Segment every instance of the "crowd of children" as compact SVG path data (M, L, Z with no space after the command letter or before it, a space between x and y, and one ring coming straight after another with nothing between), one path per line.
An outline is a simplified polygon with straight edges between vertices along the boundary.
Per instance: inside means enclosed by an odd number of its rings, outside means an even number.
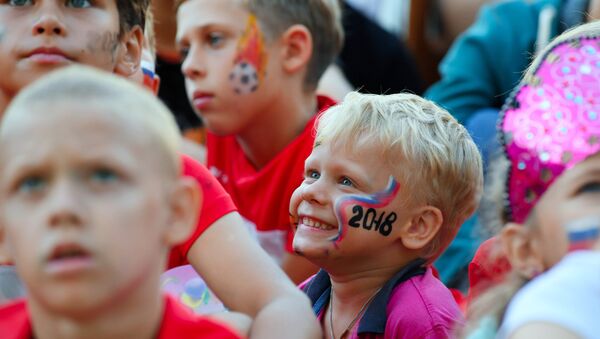
M319 82L342 48L344 37L339 0L180 0L173 4L177 22L176 45L180 52L187 97L206 128L206 145L187 145L171 112L156 96L161 81L155 73L156 55L151 7L162 0L0 0L0 271L0 338L456 338L599 338L600 281L600 22L585 23L563 33L538 52L500 111L497 128L501 151L484 186L484 163L473 133L462 125L465 112L408 93L370 94L349 93L338 103L318 91ZM468 299L444 285L432 263L447 250L467 220L478 210L481 198L489 200L497 235L482 244L470 265ZM189 264L224 304L228 312L200 316L161 289L160 277L165 270ZM428 92L460 100L439 85ZM527 1L499 0L507 6L524 6ZM489 81L482 72L470 72L470 76ZM597 8L595 0L577 6Z

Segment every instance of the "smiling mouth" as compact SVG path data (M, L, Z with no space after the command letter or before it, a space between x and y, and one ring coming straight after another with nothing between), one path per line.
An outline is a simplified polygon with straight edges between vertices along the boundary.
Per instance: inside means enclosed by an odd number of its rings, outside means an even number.
M335 226L313 219L309 217L301 217L300 220L301 224L308 227L327 231L330 230L337 230L337 226Z

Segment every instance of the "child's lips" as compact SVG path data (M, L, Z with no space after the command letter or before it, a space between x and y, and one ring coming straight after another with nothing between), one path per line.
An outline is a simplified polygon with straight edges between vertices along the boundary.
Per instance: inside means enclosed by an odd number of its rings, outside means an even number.
M26 54L26 58L29 60L39 64L58 64L65 63L71 61L69 57L61 50L57 48L49 48L41 47L43 48L38 48Z
M54 247L46 263L45 270L49 275L63 277L76 275L92 269L95 263L91 254L91 252L84 247L76 243L64 243Z
M201 111L207 108L211 103L215 96L209 93L204 93L198 92L194 94L193 99L192 101L194 106L197 110Z

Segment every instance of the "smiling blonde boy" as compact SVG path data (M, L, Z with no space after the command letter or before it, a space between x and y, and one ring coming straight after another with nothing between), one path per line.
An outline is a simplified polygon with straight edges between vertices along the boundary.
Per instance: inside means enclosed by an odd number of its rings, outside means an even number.
M323 269L302 286L313 303L313 309L320 319L327 338L451 338L454 325L462 320L461 313L450 292L432 273L430 265L453 240L462 222L472 214L477 206L482 183L482 170L479 152L465 129L450 114L433 103L411 94L373 95L350 93L341 104L322 114L317 123L315 146L305 165L304 181L291 198L290 212L297 222L294 250Z

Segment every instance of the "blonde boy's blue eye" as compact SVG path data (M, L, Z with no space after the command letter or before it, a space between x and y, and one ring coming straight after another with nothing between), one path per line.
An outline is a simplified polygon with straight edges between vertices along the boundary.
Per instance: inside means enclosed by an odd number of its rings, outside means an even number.
M317 171L311 170L309 172L308 170L307 176L308 178L313 179L318 179L320 178L320 174Z
M33 1L34 0L9 0L9 5L17 7L28 6L32 5Z
M346 177L343 177L340 181L341 184L345 186L352 186L354 185L352 181Z
M92 6L91 1L89 0L67 0L66 5L68 6L66 7L79 8L87 8Z
M40 191L45 187L46 183L45 179L39 176L31 176L25 178L20 181L17 187L18 191L24 193L32 193Z

